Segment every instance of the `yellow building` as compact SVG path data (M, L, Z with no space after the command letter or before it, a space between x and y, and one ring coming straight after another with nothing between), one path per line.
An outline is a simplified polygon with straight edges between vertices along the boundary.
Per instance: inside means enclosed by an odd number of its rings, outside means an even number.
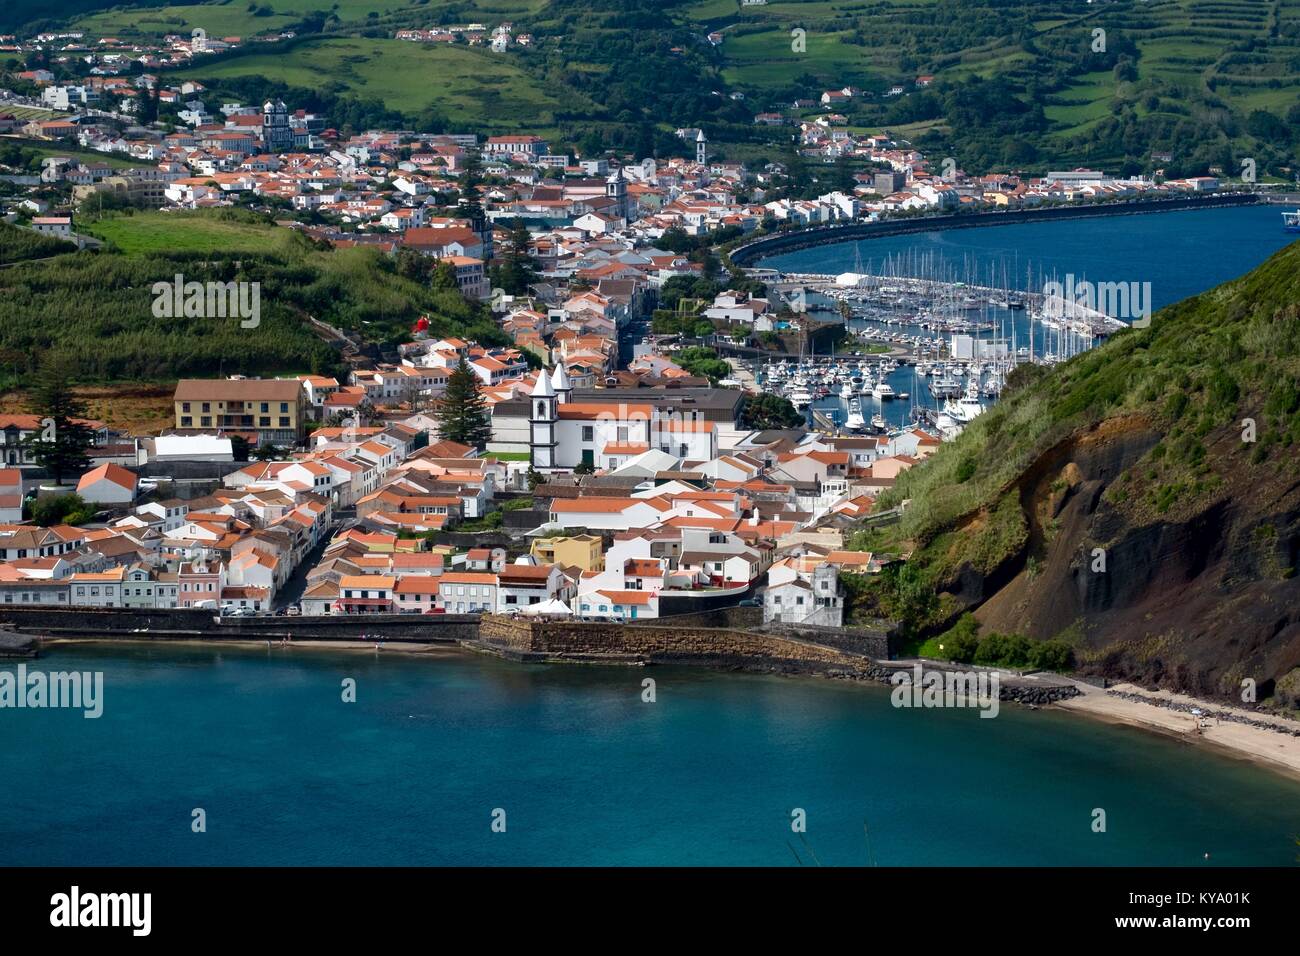
M178 381L174 397L176 429L209 430L222 429L228 432L256 433L256 444L270 443L280 445L297 443L303 439L306 396L302 382L296 379L193 379Z
M580 535L539 539L534 540L531 547L531 554L542 564L558 564L564 567L577 567L583 570L604 571L604 556L601 536Z

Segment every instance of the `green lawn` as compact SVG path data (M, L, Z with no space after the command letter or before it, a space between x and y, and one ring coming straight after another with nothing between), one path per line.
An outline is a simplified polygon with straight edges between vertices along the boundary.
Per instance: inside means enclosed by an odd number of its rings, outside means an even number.
M133 215L111 214L100 220L82 224L79 220L79 228L111 243L127 256L143 256L158 253L197 252L273 252L282 249L295 238L288 229L275 226L226 221L208 215L183 212L138 212Z

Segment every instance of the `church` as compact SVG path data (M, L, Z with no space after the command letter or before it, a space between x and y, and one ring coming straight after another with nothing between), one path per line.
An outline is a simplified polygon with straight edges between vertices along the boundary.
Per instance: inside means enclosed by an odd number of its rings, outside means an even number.
M717 456L718 436L714 423L695 413L686 414L661 412L652 401L633 400L613 392L608 399L572 401L573 387L562 362L550 373L542 369L529 398L529 445L532 467L543 473L572 470L579 467L604 470L652 449L683 459L707 461Z

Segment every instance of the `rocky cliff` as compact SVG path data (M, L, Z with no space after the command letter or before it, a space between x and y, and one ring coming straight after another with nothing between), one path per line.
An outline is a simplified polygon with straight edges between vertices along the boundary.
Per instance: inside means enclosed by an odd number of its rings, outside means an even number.
M1300 690L1300 244L1285 249L1248 276L1155 314L1150 329L1129 330L1053 371L1021 369L1003 400L930 461L906 474L885 504L911 502L893 545L916 549L911 563L941 597L928 619L932 630L967 609L989 630L1069 639L1084 670L1200 694L1240 697L1244 679L1254 680L1259 698L1295 708Z

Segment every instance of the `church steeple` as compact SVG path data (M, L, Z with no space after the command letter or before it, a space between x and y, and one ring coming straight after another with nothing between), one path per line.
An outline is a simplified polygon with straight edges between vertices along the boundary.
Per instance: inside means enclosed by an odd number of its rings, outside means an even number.
M556 424L558 417L556 392L552 385L552 376L544 369L538 373L538 380L530 395L530 449L532 466L539 471L553 470L555 466L556 436Z
M614 213L617 217L626 221L629 217L627 189L627 183L621 167L607 178L605 186L605 195L616 202Z
M559 361L551 378L551 386L555 393L558 404L565 404L571 399L572 387L564 361Z

